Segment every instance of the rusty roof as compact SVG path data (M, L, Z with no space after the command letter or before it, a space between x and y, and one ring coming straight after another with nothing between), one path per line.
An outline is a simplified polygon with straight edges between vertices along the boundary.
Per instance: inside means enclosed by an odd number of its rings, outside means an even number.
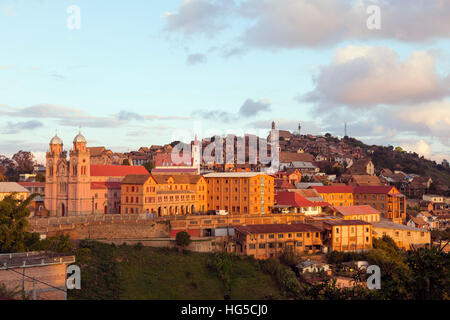
M338 211L340 214L348 216L349 215L359 215L376 214L380 214L380 212L369 205L357 205L353 206L335 206L334 209Z
M271 233L306 232L319 232L322 230L310 224L299 223L294 224L268 224L258 225L236 226L234 227L236 231L246 234L264 234Z
M145 175L145 174L140 175L132 174L131 175L127 175L121 182L123 184L137 184L141 185L145 183L151 176L150 174Z
M361 225L372 225L368 222L367 222L360 220L326 220L328 221L323 221L324 224L327 224L331 226L344 226Z

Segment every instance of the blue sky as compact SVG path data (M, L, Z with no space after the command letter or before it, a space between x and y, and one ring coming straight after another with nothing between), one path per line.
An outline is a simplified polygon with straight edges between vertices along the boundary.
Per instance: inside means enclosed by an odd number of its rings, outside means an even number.
M315 134L329 132L342 137L345 122L349 122L349 134L370 143L399 145L437 160L450 159L450 76L450 40L450 6L437 0L411 1L400 0L393 6L384 1L360 1L364 8L374 2L381 7L382 29L375 31L366 29L366 11L356 7L357 1L331 0L263 0L118 1L48 0L0 0L0 153L9 155L21 149L31 150L41 157L56 129L67 147L80 128L91 146L103 145L115 151L133 150L143 146L169 143L177 130L184 128L193 134L194 122L205 130L246 132L265 129L274 118L281 128L295 130L300 121L304 132ZM72 31L67 26L67 9L71 4L80 7L81 29ZM418 18L415 9L426 5L423 16ZM407 15L424 22L428 26L418 26Z

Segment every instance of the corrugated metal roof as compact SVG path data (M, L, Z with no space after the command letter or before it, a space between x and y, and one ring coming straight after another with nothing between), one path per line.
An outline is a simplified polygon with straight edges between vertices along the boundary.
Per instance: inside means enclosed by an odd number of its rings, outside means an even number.
M316 190L320 193L353 193L354 189L352 186L312 186L311 188L315 189Z
M429 230L416 228L401 224L399 224L386 220L382 219L381 221L372 223L373 227L377 228L396 229L412 231L431 232Z
M237 226L234 227L236 231L246 234L276 233L297 232L320 232L320 229L312 225L300 223L294 224L269 224L259 225Z
M223 173L210 173L205 175L204 177L207 178L249 178L261 175L265 175L265 174L258 172L228 172L230 173L225 172Z
M357 205L355 206L335 206L334 209L336 209L340 214L345 215L359 215L376 214L380 214L380 212L372 207L373 206L365 205Z
M29 193L29 191L25 188L19 184L15 182L0 182L0 193Z
M363 194L386 194L390 192L394 187L395 186L360 186L354 188L354 193Z

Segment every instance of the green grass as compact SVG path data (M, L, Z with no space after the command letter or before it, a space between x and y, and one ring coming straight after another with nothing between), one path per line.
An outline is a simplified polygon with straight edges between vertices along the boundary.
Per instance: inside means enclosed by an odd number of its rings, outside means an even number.
M131 246L117 246L94 242L89 242L81 245L89 250L84 248L78 256L82 271L82 290L78 292L69 292L69 299L91 299L176 300L189 299L222 300L227 292L225 287L217 272L208 266L208 262L213 258L213 254L206 253L182 252L172 249ZM250 300L283 298L280 290L270 275L261 271L259 262L253 259L245 257L234 257L232 266L230 295L232 299L241 299Z

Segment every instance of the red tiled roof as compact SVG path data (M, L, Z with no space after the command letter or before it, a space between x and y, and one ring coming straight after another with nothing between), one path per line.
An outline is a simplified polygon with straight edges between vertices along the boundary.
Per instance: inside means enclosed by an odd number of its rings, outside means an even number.
M312 202L301 196L298 193L294 192L278 192L275 196L275 200L276 204L281 205L288 205L294 207L312 207L327 206L328 204L329 203L321 202Z
M91 182L91 189L120 189L121 187L121 183L119 182Z
M236 231L246 234L263 234L270 233L303 232L320 232L320 229L312 225L300 223L293 224L270 224L258 225L236 226L234 227Z
M124 177L130 174L150 174L143 166L134 166L112 165L91 165L90 170L91 176L105 176L120 177Z
M390 192L394 186L359 186L354 188L354 193L363 194L386 194Z
M357 215L376 214L380 214L380 212L372 207L373 206L365 205L359 205L355 206L336 206L333 208L343 215Z
M320 193L353 193L354 189L352 186L312 186L311 188L315 189L316 190Z
M152 169L152 174L158 174L162 173L167 174L188 173L197 173L198 170L195 168L181 168L173 167L169 167L167 168L156 168Z

